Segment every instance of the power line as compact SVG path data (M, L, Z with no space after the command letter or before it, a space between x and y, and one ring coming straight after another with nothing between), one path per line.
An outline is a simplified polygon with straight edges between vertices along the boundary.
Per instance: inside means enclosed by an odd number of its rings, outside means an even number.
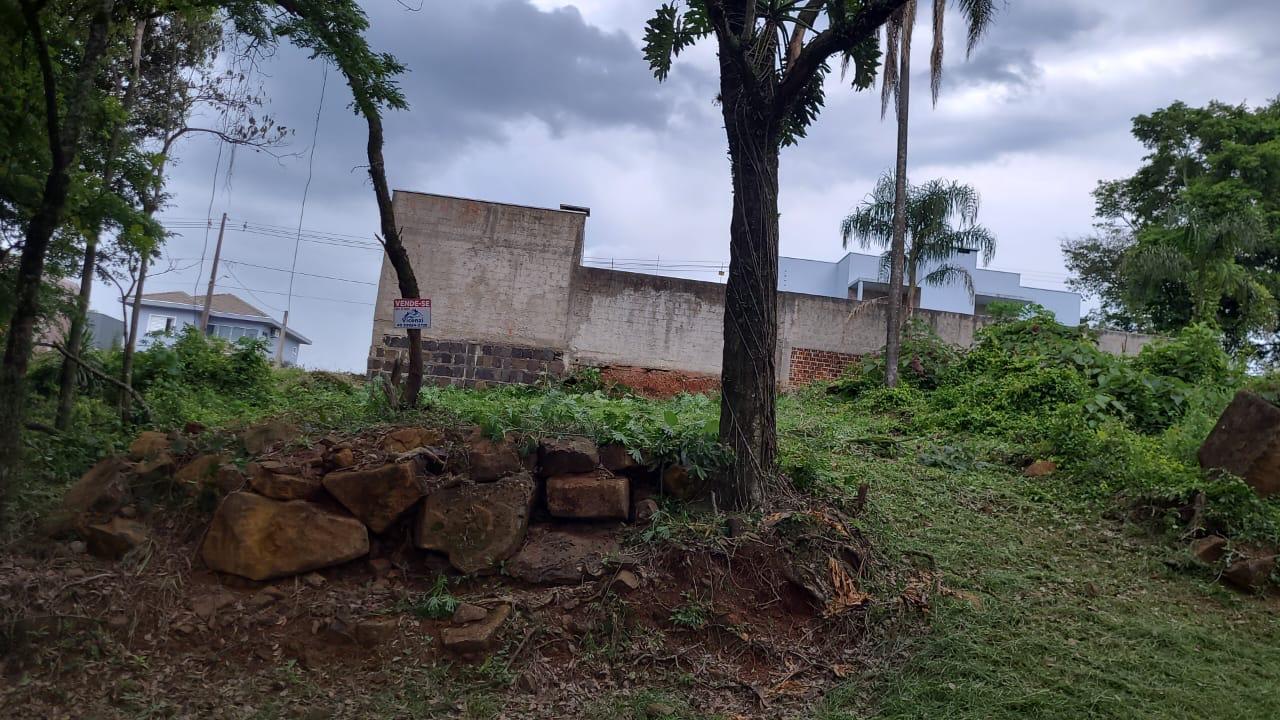
M241 261L224 259L223 262L234 265L238 265L280 272L291 273L302 276L332 280L364 285L377 286L376 282L358 280L340 277L302 272L280 267L268 266Z

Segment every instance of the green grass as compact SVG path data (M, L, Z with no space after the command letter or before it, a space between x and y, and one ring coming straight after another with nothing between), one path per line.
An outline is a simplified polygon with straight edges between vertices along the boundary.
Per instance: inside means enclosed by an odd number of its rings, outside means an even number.
M1073 489L1062 480L1028 480L997 461L1005 449L993 445L947 446L930 439L897 443L896 456L886 457L882 444L864 441L893 429L892 417L868 417L851 405L810 394L786 400L781 413L784 460L807 455L826 481L841 484L870 483L870 510L864 523L886 559L893 562L925 552L935 560L945 586L977 598L934 597L927 627L894 641L906 661L889 667L869 682L848 686L828 699L816 716L829 720L871 716L885 718L1240 718L1280 716L1280 624L1273 602L1228 591L1215 583L1207 570L1195 570L1179 550L1143 528L1127 527L1103 518L1104 506L1073 499Z

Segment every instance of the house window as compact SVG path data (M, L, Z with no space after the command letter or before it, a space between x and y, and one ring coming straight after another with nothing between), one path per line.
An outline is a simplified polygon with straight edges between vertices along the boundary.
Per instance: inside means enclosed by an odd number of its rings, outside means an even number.
M208 330L208 335L219 337L234 342L242 338L256 339L264 336L264 332L256 328L223 324L214 324L210 323Z
M161 333L170 334L175 330L176 324L176 317L154 314L149 314L146 334Z

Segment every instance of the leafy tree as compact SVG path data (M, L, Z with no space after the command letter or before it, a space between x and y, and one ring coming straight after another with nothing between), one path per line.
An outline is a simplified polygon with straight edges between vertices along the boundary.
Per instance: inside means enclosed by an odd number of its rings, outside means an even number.
M907 315L912 315L918 281L936 287L961 282L972 297L974 293L973 279L967 269L949 261L962 251L979 251L985 262L990 262L996 250L996 238L989 230L977 224L980 197L972 186L938 179L918 187L907 184L905 211L902 215L906 232L905 273L908 277L907 294ZM891 262L891 248L896 238L896 177L884 175L866 202L842 221L841 234L844 247L856 240L862 248L875 247L883 249L881 274L887 276ZM922 279L917 276L922 269L933 267Z
M910 0L808 0L690 0L662 4L646 25L644 54L658 80L666 79L675 57L701 39L714 36L718 51L720 103L729 150L733 200L730 228L730 265L726 288L720 438L733 451L734 461L715 489L718 501L734 509L758 507L776 467L776 369L778 250L778 163L780 147L799 141L825 102L823 84L835 57L852 69L854 87L865 88L873 83L879 56L877 29Z
M1072 286L1103 301L1098 319L1126 328L1170 333L1200 318L1211 320L1223 329L1229 346L1236 349L1254 345L1274 356L1280 328L1271 304L1280 293L1280 133L1280 98L1256 107L1212 102L1198 109L1179 102L1133 120L1133 134L1148 151L1142 165L1132 177L1100 183L1095 191L1097 232L1092 236L1063 242L1069 267L1076 276ZM1176 277L1170 274L1177 267L1197 269L1194 277ZM1215 268L1200 271L1205 259L1196 253L1209 251Z
M919 0L911 0L891 16L885 27L886 53L882 78L881 117L887 112L891 95L894 99L897 124L897 143L894 176L893 217L889 257L889 291L886 334L886 383L890 388L897 385L900 346L901 304L906 245L908 203L907 168L909 126L910 69L913 33ZM946 0L933 0L933 42L931 50L930 67L932 102L936 105L940 93L943 68ZM957 4L968 21L968 52L972 50L993 19L995 11L993 0L959 0Z

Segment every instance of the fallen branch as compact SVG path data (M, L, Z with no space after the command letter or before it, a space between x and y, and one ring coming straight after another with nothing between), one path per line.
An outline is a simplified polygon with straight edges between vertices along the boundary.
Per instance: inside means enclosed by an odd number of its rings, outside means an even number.
M152 418L152 412L140 393L135 389L108 375L78 356L69 352L66 348L57 343L39 342L35 345L51 348L60 352L63 356L85 369L91 374L129 393L141 408L148 419Z

